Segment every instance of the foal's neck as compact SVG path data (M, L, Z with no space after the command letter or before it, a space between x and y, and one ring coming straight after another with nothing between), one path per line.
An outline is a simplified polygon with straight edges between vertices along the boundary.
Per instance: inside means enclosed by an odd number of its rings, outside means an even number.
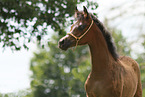
M88 45L89 45L91 54L92 64L92 72L90 73L96 74L97 74L97 75L102 73L102 74L106 72L107 72L108 68L110 64L113 59L108 49L106 42L102 33L96 24L93 24L92 29L90 30L93 35L92 34L92 38Z

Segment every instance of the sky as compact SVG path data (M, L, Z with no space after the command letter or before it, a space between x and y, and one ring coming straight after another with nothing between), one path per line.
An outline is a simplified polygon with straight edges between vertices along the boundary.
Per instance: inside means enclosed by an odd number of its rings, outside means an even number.
M20 89L24 88L29 87L29 77L28 79L29 73L28 75L29 64L28 66L29 62L30 56L32 56L30 51L28 52L24 50L20 51L21 52L16 52L12 53L11 50L7 49L6 49L3 53L1 49L0 52L0 93L12 92L18 89Z
M20 90L25 89L30 87L30 77L31 73L29 69L30 64L30 60L33 56L33 53L36 49L36 47L33 43L32 45L28 51L23 49L20 51L15 51L13 52L9 49L7 48L3 53L3 49L0 49L0 93L16 92ZM97 14L98 12L99 20L103 21L106 16L109 18L111 18L111 15L114 16L112 15L119 12L113 12L110 14L108 10L109 8L114 6L114 7L120 4L124 4L123 3L127 1L126 0L97 0L99 7L96 11ZM121 22L123 23L121 24L116 24L121 20L118 20L110 24L111 26L120 25L116 27L119 29L124 31L123 32L124 36L132 39L132 37L136 35L137 31L132 31L132 36L129 36L131 35L126 32L130 31L125 28L130 24L130 21ZM138 44L137 44L138 46L136 47L141 48ZM127 2L129 3L131 0L128 0ZM111 24L115 24L116 25L111 25ZM84 7L79 7L82 8ZM133 21L135 20L130 20ZM142 7L141 9L143 9ZM136 0L133 0L134 1Z
M0 93L17 92L19 90L26 89L24 88L29 88L30 86L30 78L29 78L31 74L30 70L29 72L30 59L31 59L33 55L32 51L33 52L34 50L32 46L29 51L23 49L20 51L16 51L12 52L10 49L6 49L5 51L0 50Z

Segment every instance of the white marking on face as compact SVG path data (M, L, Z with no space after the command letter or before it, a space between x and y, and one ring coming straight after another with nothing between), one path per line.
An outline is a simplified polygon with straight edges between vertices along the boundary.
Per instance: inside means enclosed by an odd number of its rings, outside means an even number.
M61 41L65 40L64 39L69 37L69 35L67 35L63 37L59 40Z
M71 32L75 30L74 29L78 27L80 24L80 22L76 21L71 27L70 33L73 33Z

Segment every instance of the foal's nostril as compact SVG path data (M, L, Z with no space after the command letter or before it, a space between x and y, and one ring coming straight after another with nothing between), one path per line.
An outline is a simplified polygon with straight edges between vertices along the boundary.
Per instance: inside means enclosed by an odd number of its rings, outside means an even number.
M63 39L60 39L59 44L59 48L63 50L67 50L70 46L71 45L71 41L65 38L66 39L61 38Z
M63 45L64 44L64 40L63 40L58 43L61 45Z

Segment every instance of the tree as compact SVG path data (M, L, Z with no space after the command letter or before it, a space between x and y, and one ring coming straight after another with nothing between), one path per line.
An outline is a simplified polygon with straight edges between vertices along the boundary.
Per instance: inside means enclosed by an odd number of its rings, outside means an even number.
M27 44L31 42L36 40L34 39L37 39L42 47L44 47L44 44L41 44L41 42L45 36L50 35L50 29L53 29L56 33L57 31L60 35L64 35L66 33L65 32L64 28L70 24L72 23L66 23L66 21L68 18L73 16L76 5L87 0L41 0L0 0L0 40L2 48L9 47L14 50L20 50L22 46L23 47L27 49L29 48ZM92 5L96 4L88 1L88 4L90 5L94 4ZM99 5L95 5L96 7Z
M79 65L80 59L83 55L84 56L86 57L88 53L87 54L87 49L84 47L77 48L75 52L74 53L71 49L66 52L60 52L59 48L57 46L58 35L57 37L54 37L54 41L53 43L49 43L49 50L47 51L43 49L40 50L35 53L34 52L34 57L31 62L31 71L33 72L31 84L32 89L33 93L32 97L69 97L73 97L73 95L81 95L81 97L85 97L85 93L83 87L83 83L79 82L77 79L73 81L74 77L71 72L72 72L72 69L77 66L78 63Z
M121 57L122 56L124 55L127 56L131 56L131 48L130 47L131 43L127 42L127 38L126 38L122 35L122 31L117 29L115 27L111 27L107 26L109 25L107 17L104 21L104 24L108 30L109 30L112 35L112 36L114 39L115 45L116 43L117 51Z
M143 54L138 54L138 58L136 60L139 64L140 65L141 79L143 91L143 97L145 96L145 53L141 53ZM145 47L145 44L142 45Z
M31 97L29 95L31 91L26 89L27 90L20 90L16 93L17 92L11 93L7 93L1 94L0 92L0 97Z
M37 40L41 41L41 40L44 34L45 35L49 34L49 32L46 32L46 24L47 26L51 25L51 28L55 31L59 32L59 34L64 34L64 27L66 26L65 21L66 23L66 18L70 17L74 14L74 10L77 4L85 1L83 0L78 0L80 1L74 0L30 0L0 0L0 42L2 42L2 47L10 47L13 49L20 50L22 46L23 47L28 49L27 44L28 43L34 40L31 39L36 36ZM39 28L44 25L45 25L45 28L44 26L40 32L39 29ZM22 44L19 42L23 42Z
M122 23L125 22L127 19L129 23L130 22L131 22L130 25L124 25L128 27L125 27L129 29L127 30L130 32L132 32L132 28L134 30L136 30L136 32L139 32L138 35L143 34L144 34L145 29L144 29L143 25L144 27L144 21L141 21L145 19L144 14L145 12L144 11L145 5L144 7L145 1L140 0L132 1L126 0L128 1L122 1L115 5L109 7L107 11L106 9L106 14L107 14L106 18L110 21L108 22L118 21L120 22L114 23L116 24L112 26L117 27L124 24ZM110 16L112 13L113 15L110 18ZM118 2L117 0L116 2ZM116 14L113 14L114 13Z

